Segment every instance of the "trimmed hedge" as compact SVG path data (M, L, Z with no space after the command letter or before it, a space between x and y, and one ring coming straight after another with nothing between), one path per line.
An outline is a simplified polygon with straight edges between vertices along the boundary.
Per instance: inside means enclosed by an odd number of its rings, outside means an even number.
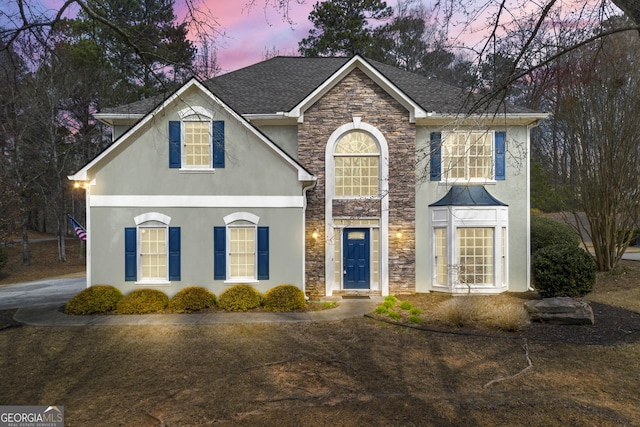
M190 286L182 289L171 298L168 305L169 309L178 313L184 313L202 310L216 305L216 296L206 288L194 286Z
M531 252L534 254L539 250L545 247L558 244L563 244L577 247L580 243L580 238L577 232L568 225L552 219L536 215L532 215L531 220Z
M261 294L252 286L245 284L239 284L228 288L220 294L217 304L219 308L229 311L246 311L260 306L261 302Z
M123 295L120 290L112 286L106 285L94 285L80 292L68 301L65 307L65 313L73 315L85 315L110 312L115 310L118 303L123 299Z
M534 254L532 267L534 287L543 298L554 297L576 297L583 296L592 291L596 280L596 265L591 255L581 248L565 244L553 245L541 249Z
M305 296L301 289L295 286L286 284L282 284L266 291L263 297L263 305L266 310L271 311L289 311L306 308L306 303Z
M140 289L134 291L127 295L119 301L116 307L117 314L144 314L157 312L166 308L168 304L169 300L168 296L159 290L149 289Z

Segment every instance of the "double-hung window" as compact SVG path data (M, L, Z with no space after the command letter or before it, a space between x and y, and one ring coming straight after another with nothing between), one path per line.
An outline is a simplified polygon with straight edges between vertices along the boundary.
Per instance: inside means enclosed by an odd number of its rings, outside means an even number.
M125 280L137 282L141 284L161 284L181 280L181 265L180 244L181 236L180 227L169 227L170 218L165 215L153 212L140 215L135 218L136 227L126 227L124 239L125 243Z
M430 176L432 181L461 182L482 182L505 179L505 132L483 131L452 131L448 132L432 132L430 146Z
M211 163L212 147L211 142L212 140L211 121L186 121L183 123L184 133L183 162L183 167L192 168L211 168Z
M258 226L259 217L246 212L238 212L224 217L226 226L214 226L214 279L232 282L250 282L269 279L269 227L263 226Z
M256 226L252 224L249 225L231 225L228 230L229 234L229 279L234 281L241 280L256 280Z
M206 171L225 167L225 121L211 120L212 116L203 109L199 109L200 114L194 114L182 117L182 121L169 121L169 167L190 171Z
M485 132L452 132L443 135L444 139L443 146L443 170L446 180L451 181L461 180L465 181L493 179L493 133Z
M140 274L141 280L167 280L168 276L168 264L167 241L168 235L166 226L160 227L140 227L139 231L140 241Z

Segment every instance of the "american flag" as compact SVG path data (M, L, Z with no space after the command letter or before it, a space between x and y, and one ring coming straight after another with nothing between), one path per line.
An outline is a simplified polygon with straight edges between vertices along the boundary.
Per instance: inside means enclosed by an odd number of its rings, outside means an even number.
M83 241L86 241L87 237L87 233L86 231L73 217L69 216L70 221L73 228L78 237Z

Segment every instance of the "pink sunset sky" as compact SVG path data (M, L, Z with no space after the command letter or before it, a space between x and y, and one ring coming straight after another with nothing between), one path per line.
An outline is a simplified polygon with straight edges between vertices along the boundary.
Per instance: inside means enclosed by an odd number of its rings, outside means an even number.
M209 9L208 13L214 17L218 25L217 29L220 33L215 40L217 48L217 60L222 74L231 71L256 63L264 59L266 52L276 52L280 55L298 55L298 42L307 36L312 24L307 18L317 0L289 0L289 21L282 17L282 13L272 5L272 0L265 6L266 0L256 0L254 6L247 6L252 0L201 0ZM396 0L391 0L386 2L388 6L396 7ZM175 2L178 8L180 2Z

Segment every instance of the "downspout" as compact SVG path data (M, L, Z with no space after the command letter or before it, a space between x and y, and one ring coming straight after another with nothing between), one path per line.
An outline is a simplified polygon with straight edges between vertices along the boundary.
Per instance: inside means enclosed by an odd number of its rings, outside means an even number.
M307 198L307 192L315 187L318 181L314 181L308 185L303 187L303 198L302 221L302 247L303 251L302 272L302 290L305 296L305 300L310 300L306 293L306 220Z
M91 248L92 236L93 232L91 226L91 211L90 207L91 205L90 201L91 197L91 185L88 185L85 189L85 210L86 224L87 235L85 244L86 252L85 256L86 268L86 286L87 288L91 287Z

